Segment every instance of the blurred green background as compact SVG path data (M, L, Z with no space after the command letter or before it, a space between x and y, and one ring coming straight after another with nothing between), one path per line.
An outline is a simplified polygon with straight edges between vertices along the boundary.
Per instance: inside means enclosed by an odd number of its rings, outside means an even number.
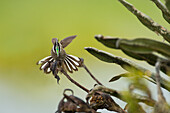
M152 38L156 40L163 41L162 37L157 35L146 28L140 23L134 15L133 15L116 0L0 0L0 113L54 113L60 100L62 97L63 90L66 88L70 88L74 90L75 94L84 99L86 95L86 93L67 80L65 76L60 74L60 84L57 84L56 79L50 74L47 75L42 72L36 64L37 61L44 57L49 55L52 47L51 39L55 37L59 38L60 40L71 35L78 35L76 39L66 48L67 53L84 58L87 66L96 77L107 86L119 90L126 90L128 86L126 79L122 79L113 83L108 83L109 79L115 75L125 71L115 64L108 64L100 61L89 54L84 49L84 47L92 46L112 53L115 55L125 57L131 59L120 51L110 49L105 47L94 39L94 35L99 34L132 39L138 37L145 37ZM167 28L170 28L163 18L159 9L149 0L127 0L130 2L153 19ZM88 88L92 88L95 83L89 76L83 68L79 68L79 71L71 74L72 78ZM167 101L170 102L170 95L164 90ZM149 84L152 86L153 94L156 94L155 85ZM146 62L135 61L146 67ZM124 106L124 102L117 100L120 105ZM147 69L153 69L150 65ZM156 95L152 96L156 99Z

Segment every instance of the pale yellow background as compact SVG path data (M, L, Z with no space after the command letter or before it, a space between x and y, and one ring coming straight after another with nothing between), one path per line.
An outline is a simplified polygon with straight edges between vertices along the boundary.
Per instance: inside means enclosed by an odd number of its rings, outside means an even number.
M125 71L118 66L119 65L105 63L100 61L89 54L84 49L84 47L92 46L112 53L115 55L131 59L120 51L107 48L94 39L94 35L99 34L108 35L116 37L127 38L131 39L139 37L144 37L162 41L162 37L157 35L149 30L140 23L137 18L119 3L118 0L0 0L0 113L53 113L56 111L58 103L62 96L63 90L66 88L70 88L74 90L75 94L84 99L86 95L86 93L67 80L65 76L61 75L60 85L57 84L56 79L53 78L52 74L47 75L42 72L36 64L37 61L44 57L49 55L52 47L51 39L55 37L59 38L60 40L71 35L78 35L76 39L66 48L67 53L80 57L85 58L85 63L92 73L102 82L107 86L119 90L126 90L128 86L126 79L122 79L113 83L108 82L111 77ZM149 0L128 0L139 9L152 17L154 20L168 28L169 26L163 18L159 9ZM95 83L89 76L84 69L79 69L79 71L69 75L74 78L74 79L88 88L92 88ZM150 66L146 65L146 63L139 61L135 61L150 69L154 69ZM156 94L155 85L150 84L152 92ZM170 102L170 96L168 92L164 90L168 102ZM125 104L117 99L120 105L124 106ZM155 94L153 98L156 98Z

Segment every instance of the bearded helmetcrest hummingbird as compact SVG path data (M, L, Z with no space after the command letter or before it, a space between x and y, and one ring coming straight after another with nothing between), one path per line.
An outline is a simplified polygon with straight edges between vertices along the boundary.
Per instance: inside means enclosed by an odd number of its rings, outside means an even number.
M76 67L84 67L84 68L89 74L98 84L102 85L92 74L85 65L84 63L84 59L82 58L77 57L72 55L67 54L64 49L66 47L71 43L73 39L75 39L77 35L73 35L75 36L70 36L65 38L59 42L60 41L56 38L53 38L52 40L53 46L51 50L51 56L48 56L37 62L37 64L41 64L40 69L40 70L44 70L45 73L48 74L52 72L52 73L57 80L58 83L60 79L59 75L58 77L58 72L60 72L64 74L70 81L87 91L89 91L88 90L84 88L70 77L67 73L68 72L73 73L73 71L78 71L78 68Z
M51 50L51 56L48 56L37 62L37 64L41 64L40 69L40 70L44 70L45 73L48 74L52 72L55 77L55 79L56 77L58 82L60 79L58 75L57 75L62 69L67 72L67 71L71 73L73 73L73 71L78 71L78 68L76 67L81 67L81 63L83 62L83 59L81 59L75 56L67 54L66 53L64 49L67 45L69 45L76 36L75 34L74 36L70 36L64 39L59 42L60 41L56 38L53 38L52 40L53 46Z

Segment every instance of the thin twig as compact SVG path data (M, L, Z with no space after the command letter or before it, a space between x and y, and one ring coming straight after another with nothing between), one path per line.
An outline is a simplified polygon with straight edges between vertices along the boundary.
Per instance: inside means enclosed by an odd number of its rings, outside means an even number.
M160 69L161 61L158 59L157 63L155 64L156 74L156 80L158 92L158 101L162 101L166 102L165 97L164 98L163 93L161 89L160 80L161 79L160 74Z
M102 83L98 81L88 69L85 65L85 64L82 65L84 68L95 81L100 85L102 85Z
M154 111L152 112L157 113L170 113L170 107L167 103L165 97L164 98L163 93L160 86L160 79L161 81L160 72L160 66L162 63L163 62L159 59L158 58L156 65L155 63L156 75L157 88L158 92L158 100L155 105L154 107Z
M170 22L170 12L169 11L163 3L159 0L150 0L153 1L156 5L162 12L164 18L169 24Z
M90 91L88 89L81 85L70 77L64 70L61 70L62 73L73 83L77 86L82 89L88 93Z
M138 10L131 4L124 0L117 0L121 3L131 12L138 18L141 23L151 30L157 33L158 33L163 36L164 39L170 43L170 30L169 32L166 28L155 22L147 15Z

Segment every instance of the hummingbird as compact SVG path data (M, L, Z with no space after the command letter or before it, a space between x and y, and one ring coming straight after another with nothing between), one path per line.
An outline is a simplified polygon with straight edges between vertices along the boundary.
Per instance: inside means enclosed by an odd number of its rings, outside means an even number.
M44 58L37 62L37 65L41 64L40 69L44 71L44 73L48 74L52 72L52 73L57 80L58 84L59 83L60 77L58 76L58 72L61 72L63 69L65 72L69 71L67 72L73 73L73 71L78 71L78 68L76 67L81 67L82 65L83 59L80 58L72 55L67 54L64 49L66 47L71 43L73 39L75 39L77 35L73 35L75 36L70 36L65 38L59 42L60 41L56 38L53 38L52 40L53 46L51 50L51 55Z
M58 72L62 73L63 74L73 83L82 89L87 92L89 92L89 90L88 89L81 85L70 77L67 72L72 73L74 72L72 71L78 71L78 67L83 67L92 78L94 80L100 85L102 85L102 83L96 79L93 75L88 69L84 63L84 59L82 58L77 57L72 55L67 54L64 49L66 47L71 43L73 39L75 39L77 35L73 35L75 36L70 36L65 38L59 42L60 41L56 38L52 38L53 47L52 47L51 51L51 55L46 57L41 60L37 62L37 65L41 64L40 69L44 71L44 73L48 74L52 72L52 73L57 80L58 84L59 83L60 77L58 76Z

